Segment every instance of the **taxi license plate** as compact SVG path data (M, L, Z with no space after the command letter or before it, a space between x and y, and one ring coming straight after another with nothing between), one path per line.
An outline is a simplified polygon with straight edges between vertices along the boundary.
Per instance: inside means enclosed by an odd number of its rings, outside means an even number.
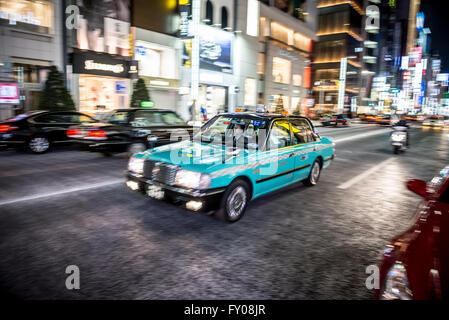
M160 187L152 185L148 185L147 188L146 192L149 197L156 199L161 200L165 197L165 193L163 189Z

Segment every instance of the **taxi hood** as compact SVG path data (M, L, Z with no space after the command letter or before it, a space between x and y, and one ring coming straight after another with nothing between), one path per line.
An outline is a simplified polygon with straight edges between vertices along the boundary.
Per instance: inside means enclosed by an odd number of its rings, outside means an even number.
M217 167L237 158L245 158L256 152L256 150L238 149L224 145L211 143L198 142L200 141L185 141L150 149L135 156L161 162L168 163L180 166L184 169L206 173L213 171Z

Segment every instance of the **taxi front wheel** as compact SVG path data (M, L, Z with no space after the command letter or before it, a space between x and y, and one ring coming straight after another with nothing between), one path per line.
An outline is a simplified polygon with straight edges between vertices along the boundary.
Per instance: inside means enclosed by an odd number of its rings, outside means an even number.
M215 212L215 216L219 219L223 221L232 223L237 221L242 218L246 210L248 203L250 199L250 188L247 182L239 179L234 181L226 190L221 201L219 210Z
M318 182L320 176L321 170L321 164L320 160L317 159L313 164L309 175L308 178L303 181L303 183L307 186L315 186Z

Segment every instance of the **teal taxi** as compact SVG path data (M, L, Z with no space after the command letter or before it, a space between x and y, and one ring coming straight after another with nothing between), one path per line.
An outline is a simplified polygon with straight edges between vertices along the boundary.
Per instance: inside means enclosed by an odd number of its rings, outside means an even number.
M152 198L169 201L185 206L188 210L208 212L227 222L235 222L243 216L250 200L301 181L309 187L317 184L322 170L330 164L335 155L335 145L330 138L321 137L308 118L297 116L287 116L275 114L241 113L225 113L215 116L193 135L193 139L177 142L135 154L129 159L126 185L133 190L142 192ZM178 141L176 134L172 141Z

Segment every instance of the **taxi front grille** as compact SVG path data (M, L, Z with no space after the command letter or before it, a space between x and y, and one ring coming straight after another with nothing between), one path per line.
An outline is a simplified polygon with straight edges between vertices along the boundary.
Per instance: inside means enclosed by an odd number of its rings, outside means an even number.
M174 185L175 183L176 174L178 170L177 166L166 163L153 161L154 160L146 160L144 166L144 174L145 178L150 179L154 181L168 185Z

